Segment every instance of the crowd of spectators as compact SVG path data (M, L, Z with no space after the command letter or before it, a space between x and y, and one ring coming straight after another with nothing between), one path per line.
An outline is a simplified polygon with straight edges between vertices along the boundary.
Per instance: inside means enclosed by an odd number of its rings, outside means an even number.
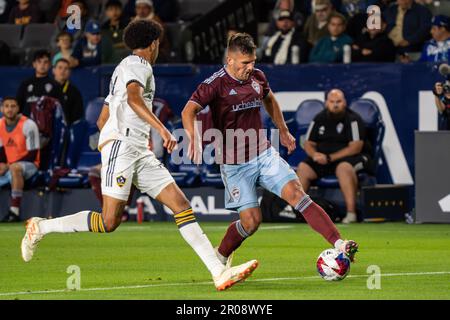
M450 5L443 1L419 0L263 0L258 8L260 22L266 26L258 38L259 42L258 57L261 62L278 64L317 63L366 62L379 62L448 61L448 45ZM53 64L61 57L69 61L71 67L117 63L129 53L122 40L122 33L127 24L134 19L148 19L156 21L164 25L178 21L184 15L179 10L179 1L175 0L23 0L0 0L0 23L23 25L38 23L53 23L59 32L54 42L48 45L53 55L51 59ZM183 55L175 56L174 47L179 48L180 43L171 43L171 38L165 29L160 44L159 63L174 62L182 62ZM381 10L382 24L375 30L368 30L367 25L368 16L366 10L371 5L377 5ZM78 6L81 16L81 28L72 28L67 10L72 5ZM0 58L4 59L1 51L7 51L0 38Z

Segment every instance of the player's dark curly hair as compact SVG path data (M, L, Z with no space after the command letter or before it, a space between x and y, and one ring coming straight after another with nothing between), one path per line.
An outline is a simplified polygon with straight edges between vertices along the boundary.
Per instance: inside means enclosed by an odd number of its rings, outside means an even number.
M256 51L256 46L253 39L249 34L245 33L237 33L229 38L228 41L228 51L238 51L245 55L252 54Z
M149 20L136 20L128 24L124 31L123 40L128 48L132 50L138 49L142 49L146 48L151 45L152 42L156 40L161 36L162 32L162 28L160 24L156 22Z

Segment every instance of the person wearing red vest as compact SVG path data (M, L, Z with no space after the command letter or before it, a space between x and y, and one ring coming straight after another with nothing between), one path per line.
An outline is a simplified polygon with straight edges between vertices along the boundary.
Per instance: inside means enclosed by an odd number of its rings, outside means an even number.
M38 170L40 158L40 148L38 127L34 121L19 113L20 108L16 98L10 97L5 97L1 106L1 111L4 117L0 119L0 187L9 183L11 184L11 202L8 216L3 221L19 221L19 211L24 185L24 181L32 177Z

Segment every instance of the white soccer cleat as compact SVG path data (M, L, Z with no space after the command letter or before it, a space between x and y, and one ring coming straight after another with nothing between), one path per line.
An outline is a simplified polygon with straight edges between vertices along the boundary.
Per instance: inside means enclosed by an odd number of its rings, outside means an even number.
M351 262L354 262L355 260L355 254L358 252L359 246L355 241L351 240L344 240L342 244L338 250L342 252L349 258Z
M218 291L222 291L227 289L231 287L237 283L241 282L248 278L258 266L259 264L257 260L253 260L237 266L225 269L222 274L214 278L214 283Z
M25 262L29 262L31 260L39 242L43 237L44 235L40 233L39 224L40 221L45 220L44 218L39 218L35 217L27 220L26 225L26 232L21 244L22 257Z
M214 249L216 253L216 255L220 261L225 267L226 268L231 268L232 264L233 257L234 255L234 251L229 255L231 256L225 257L218 251L218 247L215 247Z

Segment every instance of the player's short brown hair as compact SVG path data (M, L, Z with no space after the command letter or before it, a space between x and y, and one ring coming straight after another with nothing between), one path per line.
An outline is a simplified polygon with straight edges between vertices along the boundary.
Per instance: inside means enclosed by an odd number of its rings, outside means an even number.
M245 33L237 33L229 38L228 41L228 51L238 51L246 55L255 53L256 49L256 46L253 39L249 34Z

